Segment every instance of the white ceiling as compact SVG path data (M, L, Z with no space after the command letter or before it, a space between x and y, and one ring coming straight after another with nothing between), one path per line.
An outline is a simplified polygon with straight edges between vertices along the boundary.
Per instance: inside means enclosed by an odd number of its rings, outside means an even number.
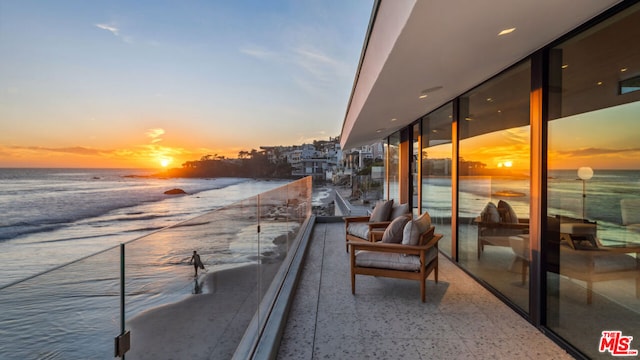
M369 37L344 122L341 137L342 148L347 149L376 142L498 73L621 1L618 0L488 0L480 1L458 0L381 0ZM423 99L418 98L424 89L443 88L431 92ZM516 27L515 31L506 35L498 36L499 31Z

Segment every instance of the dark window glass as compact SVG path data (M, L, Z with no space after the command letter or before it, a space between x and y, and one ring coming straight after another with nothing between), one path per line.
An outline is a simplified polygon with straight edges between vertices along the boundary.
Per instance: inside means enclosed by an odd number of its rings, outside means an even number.
M529 287L528 275L529 255L530 155L530 105L531 71L529 62L525 62L511 69L464 95L460 99L459 139L458 246L459 264L506 296L523 309L528 311Z
M638 79L640 72L640 5L636 5L554 48L550 52L550 120L548 124L548 154L547 227L543 240L547 248L547 326L591 358L611 358L612 353L598 351L603 331L621 331L623 336L637 336L640 332L640 151L637 143L640 132L640 96Z

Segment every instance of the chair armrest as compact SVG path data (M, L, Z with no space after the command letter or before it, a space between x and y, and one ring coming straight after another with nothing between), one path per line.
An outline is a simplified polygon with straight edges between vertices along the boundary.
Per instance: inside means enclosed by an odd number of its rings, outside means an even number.
M370 218L369 216L356 216L352 217L343 217L343 219L346 225L348 226L349 223L356 222L368 222Z
M520 229L529 228L529 226L528 222L526 223L521 222L517 223L502 223L504 222L495 223L482 222L478 223L479 228L480 227L493 228L505 228Z
M389 221L385 221L381 222L370 222L368 223L369 229L370 232L372 229L385 228L392 222Z
M384 235L384 231L380 230L371 230L369 234L370 238L370 240L374 242L381 241Z
M351 248L351 251L364 250L393 253L398 253L419 255L422 252L434 247L443 236L442 234L435 234L425 245L419 246L407 245L390 243L372 242L349 241L348 244Z

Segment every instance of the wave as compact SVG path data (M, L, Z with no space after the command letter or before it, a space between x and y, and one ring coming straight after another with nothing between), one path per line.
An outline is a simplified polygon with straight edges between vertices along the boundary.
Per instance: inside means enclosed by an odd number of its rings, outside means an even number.
M44 186L45 179L31 185L30 192L23 189L4 197L0 193L0 204L12 204L5 213L3 221L0 226L0 241L5 241L33 234L51 232L67 226L75 226L79 224L89 225L97 228L110 226L114 223L121 223L133 221L152 221L172 216L184 216L192 213L190 209L181 210L168 207L163 211L155 211L151 214L145 209L136 208L146 205L175 201L175 197L168 196L163 193L165 188L176 187L184 188L195 199L201 198L195 195L207 191L223 189L233 185L248 181L248 179L237 178L194 180L177 180L169 183L155 179L144 179L146 185L140 186L129 180L115 184L106 181L99 185L106 185L108 189L91 187L86 189L83 182L65 185L67 189L52 192L50 187ZM71 175L78 175L77 171Z
M30 226L21 225L16 228L12 229L13 226L4 226L0 227L0 241L4 241L14 239L26 235L44 232L49 232L66 227L65 223L59 223L54 225L28 225Z

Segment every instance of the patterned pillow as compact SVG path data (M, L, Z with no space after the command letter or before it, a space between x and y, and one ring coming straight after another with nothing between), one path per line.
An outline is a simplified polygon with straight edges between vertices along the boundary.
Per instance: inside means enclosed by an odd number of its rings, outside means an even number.
M403 235L402 244L407 245L418 245L421 235L428 230L431 226L431 221L429 213L425 212L420 216L416 219L411 221L406 224L403 230Z
M391 211L393 204L393 200L385 201L383 200L378 202L373 210L369 220L371 222L381 222L388 221Z
M411 220L410 216L406 215L404 216L400 216L394 219L390 224L385 230L382 239L382 243L401 243L403 239L403 230L406 224Z

